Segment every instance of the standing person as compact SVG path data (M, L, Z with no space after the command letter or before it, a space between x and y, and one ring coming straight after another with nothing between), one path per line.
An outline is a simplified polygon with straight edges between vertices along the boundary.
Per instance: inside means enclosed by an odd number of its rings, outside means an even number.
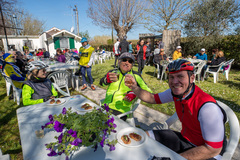
M30 62L28 66L28 69L30 73L28 76L28 80L25 82L24 83L22 91L22 95L23 105L30 105L42 103L54 98L58 96L58 94L56 90L54 88L51 81L48 79L47 78L47 74L46 69L48 66L44 63L41 61L32 61L34 62Z
M164 42L163 44L162 40L159 40L158 44L159 46L158 45L159 49L164 49Z
M118 49L120 43L120 39L118 38L116 43L114 45L115 59L114 68L116 68L116 64L120 53L119 51L119 47Z
M23 51L28 50L29 50L29 46L28 48L27 43L25 43L23 47Z
M173 57L172 56L173 60L178 60L176 59L182 58L182 54L181 51L182 47L181 46L177 46L175 52L174 50Z
M129 43L126 41L127 37L128 36L124 36L122 41L120 43L118 47L118 48L120 52L120 54L124 53L129 51Z
M151 91L146 84L140 75L132 69L135 59L135 58L131 53L125 52L119 57L119 68L117 69L110 70L100 81L100 85L104 86L108 86L105 99L103 103L104 103L108 104L110 109L112 110L114 115L122 114L131 110L132 101L136 98L136 95L124 84L125 75L128 74L132 75L135 79L140 87L145 90L151 92ZM120 119L126 120L127 116L124 117Z
M148 46L144 45L144 40L142 39L141 38L137 46L137 55L138 69L138 73L141 74L142 74L142 71L144 68L145 63L146 59L146 53L147 47Z
M169 80L168 82L170 89L160 93L154 94L141 89L137 84L131 75L126 75L125 83L140 99L148 103L159 104L174 102L175 106L176 112L182 125L181 133L169 129L167 130L153 130L145 132L151 137L179 154L187 159L203 159L214 160L214 156L219 156L220 152L224 150L224 124L226 119L226 115L213 97L202 91L199 87L194 84L195 75L194 74L194 67L192 63L186 60L180 59L170 63L167 68ZM132 84L126 83L128 81L132 81Z
M48 51L47 52L45 48L43 48L43 57L46 58L50 58L50 53Z
M149 65L150 61L150 59L151 47L150 42L147 42L146 44L147 48L146 53L146 65Z
M133 53L133 51L132 42L130 40L129 45L129 53Z
M87 74L91 87L92 90L95 90L95 88L93 84L93 79L91 73L91 68L93 61L94 55L92 54L94 50L94 48L89 45L87 39L88 38L83 37L81 41L82 45L82 47L80 47L79 52L81 56L79 61L81 74L82 76L83 81L83 85L81 89L82 91L86 89L87 89L86 75L85 77L86 72L87 70Z
M192 57L195 59L207 60L207 54L205 52L205 48L202 48L201 51L201 53L198 53L194 56Z

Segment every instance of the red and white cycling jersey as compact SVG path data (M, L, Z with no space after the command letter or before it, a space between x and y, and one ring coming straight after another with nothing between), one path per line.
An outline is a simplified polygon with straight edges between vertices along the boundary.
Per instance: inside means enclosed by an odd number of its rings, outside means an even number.
M183 98L182 102L173 97L170 89L160 93L154 95L156 103L158 104L172 102L174 101L176 109L179 119L182 123L183 128L181 132L182 136L188 140L188 141L197 146L201 145L206 144L214 148L221 148L223 144L224 134L224 116L219 106L217 105L215 100L209 95L204 92L198 87L195 84L190 94Z

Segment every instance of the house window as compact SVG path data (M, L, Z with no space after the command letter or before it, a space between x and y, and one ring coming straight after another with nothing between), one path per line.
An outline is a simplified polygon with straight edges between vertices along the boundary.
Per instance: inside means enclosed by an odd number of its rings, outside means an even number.
M32 50L33 48L32 44L33 44L32 40L23 40L23 47L25 44L26 43L29 48L29 50Z
M69 48L69 38L63 37L58 38L60 39L60 48L65 49L65 48Z
M63 49L67 48L70 49L75 48L74 39L75 38L69 37L71 38L67 37L54 37L54 47L55 49L59 48Z

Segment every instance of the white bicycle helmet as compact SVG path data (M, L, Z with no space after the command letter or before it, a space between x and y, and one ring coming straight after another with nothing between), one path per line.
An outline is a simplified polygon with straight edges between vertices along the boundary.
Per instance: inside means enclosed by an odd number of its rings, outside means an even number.
M49 66L44 63L45 62L39 61L31 61L33 62L29 62L28 69L30 72L35 69L39 70L45 68L46 68Z

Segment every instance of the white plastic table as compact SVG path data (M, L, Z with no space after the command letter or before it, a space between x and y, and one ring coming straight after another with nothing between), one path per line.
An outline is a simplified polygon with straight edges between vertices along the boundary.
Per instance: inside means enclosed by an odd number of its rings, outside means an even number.
M99 107L95 104L89 100L82 96L78 96L63 98L67 101L63 104L54 106L50 106L47 102L35 105L25 107L17 109L17 115L19 127L21 141L22 147L22 151L24 160L64 160L66 155L62 154L61 156L49 157L46 155L50 152L46 150L45 144L51 142L56 141L53 137L59 134L59 133L45 129L45 136L40 139L36 138L35 131L40 129L42 125L49 121L47 117L51 114L58 114L62 112L63 107L76 109L80 108L83 104L87 102L94 106ZM105 145L102 149L100 145L95 153L93 148L89 147L82 147L70 157L73 160L83 159L84 160L143 160L147 160L154 155L158 157L169 157L173 160L184 160L183 157L164 146L160 143L146 136L145 141L140 146L136 147L126 147L118 143L115 145L116 149L113 151L109 151L109 147ZM112 133L109 137L110 140L117 137L116 136L118 132L125 128L130 127L129 124L121 120L114 116L115 120L117 133ZM82 112L83 115L86 112Z

